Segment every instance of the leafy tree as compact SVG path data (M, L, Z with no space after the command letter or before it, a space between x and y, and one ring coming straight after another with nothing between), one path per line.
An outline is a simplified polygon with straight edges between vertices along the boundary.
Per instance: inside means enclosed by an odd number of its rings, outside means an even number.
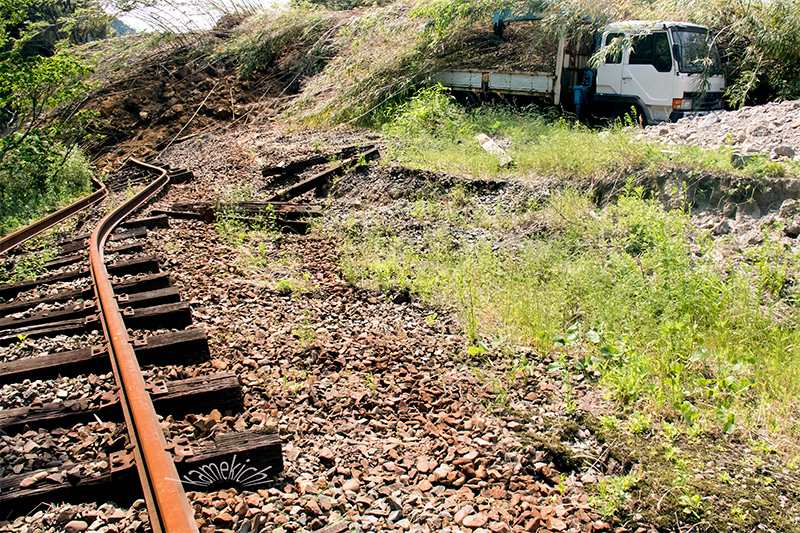
M9 47L15 48L18 53L26 57L37 55L49 56L54 54L60 41L65 40L73 44L82 44L91 40L105 38L109 32L109 25L113 17L105 12L100 4L95 0L0 0L0 50L7 51Z
M71 56L59 42L85 38L84 10L89 3L81 0L70 2L50 0L0 0L0 124L0 233L4 233L26 220L41 215L40 211L50 209L88 188L88 167L76 147L86 136L86 125L92 113L78 111L78 103L91 87L83 79L91 69Z

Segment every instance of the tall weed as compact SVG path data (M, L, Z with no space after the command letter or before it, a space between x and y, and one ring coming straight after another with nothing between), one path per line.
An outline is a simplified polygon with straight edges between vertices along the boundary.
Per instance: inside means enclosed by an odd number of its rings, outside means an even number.
M331 124L348 122L365 125L380 124L383 120L382 110L425 81L427 76L435 72L435 59L422 53L420 46L425 22L408 17L409 4L401 1L387 6L371 9L350 19L336 35L336 46L339 52L319 75L308 84L292 112L303 119L315 124Z
M220 51L220 55L231 55L237 58L239 76L245 78L280 60L286 61L288 69L293 71L295 79L316 73L334 53L332 41L338 20L329 12L310 6L299 6L291 8L270 9L250 18L236 30L234 40Z

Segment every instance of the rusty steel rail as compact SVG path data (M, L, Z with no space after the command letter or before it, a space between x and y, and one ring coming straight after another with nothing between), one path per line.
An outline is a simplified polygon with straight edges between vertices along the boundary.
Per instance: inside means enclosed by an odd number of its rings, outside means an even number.
M68 218L74 214L90 206L106 197L108 191L104 184L93 177L92 180L99 187L96 191L61 209L51 214L0 239L0 253L7 251L37 235L56 224Z
M148 510L152 529L156 533L193 533L198 531L190 505L184 491L171 456L166 450L166 441L149 395L145 389L145 383L116 300L104 262L103 247L108 236L123 219L170 181L166 170L131 159L131 163L149 170L159 172L160 176L136 195L101 220L90 237L90 270L94 283L100 315L116 380L120 391L120 398L130 439L134 446L134 455Z

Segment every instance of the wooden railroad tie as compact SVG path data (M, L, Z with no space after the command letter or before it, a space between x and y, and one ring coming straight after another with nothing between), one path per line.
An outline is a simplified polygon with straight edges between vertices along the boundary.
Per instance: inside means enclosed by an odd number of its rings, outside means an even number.
M60 242L58 245L62 253L68 254L84 250L88 247L88 239L90 234L86 233L74 238ZM146 237L148 233L146 228L141 227L125 231L113 233L108 239L109 242L113 242L131 239L137 239Z
M81 349L25 358L0 364L0 383L14 383L29 379L50 379L60 376L74 376L90 373L106 373L111 371L110 361L106 348L102 346L80 348ZM135 353L140 364L159 366L185 364L199 364L210 359L209 349L205 332L202 328L191 328L186 330L147 337L135 343Z
M78 263L87 260L87 253L76 253L74 254L61 254L54 259L46 262L42 266L44 270L53 270ZM143 250L143 245L138 243L131 243L108 250L108 253L123 254L130 254L141 253ZM30 254L19 254L12 257L6 264L12 267L17 262L27 257Z
M0 298L7 299L12 298L23 292L44 284L72 281L90 276L88 266L77 269L43 277L0 285ZM116 262L107 265L107 270L110 275L120 276L129 274L154 273L159 271L158 257L152 255Z
M231 373L216 373L187 379L165 382L164 387L159 387L150 392L155 409L162 415L184 416L191 413L219 410L241 411L243 407L242 391L236 375ZM117 395L109 393L108 402L99 407L93 408L87 407L88 399L46 403L39 407L28 407L0 410L0 431L11 434L25 430L38 428L67 427L100 419L104 421L122 421L122 413Z
M151 216L143 218L128 220L120 223L120 227L132 229L141 227L152 228L169 228L169 218L166 216Z
M270 487L273 478L283 471L283 462L280 437L274 433L267 433L256 430L217 434L210 440L191 445L168 442L168 447L172 451L177 471L185 490L214 490L230 487L248 490L256 490ZM136 470L130 458L124 453L112 456L109 467L98 475L79 476L81 465L73 465L68 468L55 468L11 476L0 479L0 503L6 516L16 516L27 513L44 501L61 501L74 502L115 500L119 503L128 503L142 496ZM35 478L40 478L36 483L25 487Z
M44 311L20 318L6 317L0 319L0 330L5 330L70 320L77 318L83 318L98 312L94 300L90 300L78 305L55 311ZM169 287L141 293L117 295L120 308L130 307L134 309L179 302L180 298L178 287Z
M135 329L185 328L192 324L190 305L186 302L177 302L136 309L120 305L126 326ZM36 325L3 330L0 334L0 346L6 346L27 338L38 338L57 335L75 335L101 329L102 325L97 315L90 315L83 318L75 318L49 324Z
M350 145L336 152L328 154L315 156L288 163L282 162L276 165L264 167L261 171L263 177L284 175L297 173L313 166L330 163L332 161L338 159L348 159L353 157L360 152L366 152L373 149L374 145L359 146L357 145Z
M65 302L76 299L94 299L94 288L88 284L80 288L56 292L38 298L16 301L0 304L0 316L5 316L33 308L43 303L47 304ZM116 294L129 294L160 289L172 286L175 282L168 273L160 272L152 274L143 274L137 275L130 279L113 281L112 285Z
M274 194L266 199L267 202L285 200L296 197L323 185L336 176L344 173L347 168L359 166L359 160L370 161L380 158L380 154L377 148L372 148L359 156L344 161L324 171L305 179L290 187L284 189Z
M216 221L218 209L224 211L227 217L236 219L246 223L257 223L259 215L274 214L276 227L282 231L303 234L307 233L310 224L300 219L322 215L322 209L320 205L295 204L284 202L243 202L236 204L222 204L217 206L209 203L187 204L174 204L167 210L153 210L150 214L159 214L181 219L202 220L206 222Z

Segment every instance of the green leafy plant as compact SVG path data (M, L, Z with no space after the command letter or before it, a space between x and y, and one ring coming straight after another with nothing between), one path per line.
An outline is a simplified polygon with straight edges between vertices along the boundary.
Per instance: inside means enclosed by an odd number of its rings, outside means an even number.
M640 476L634 473L623 476L609 476L602 479L598 484L594 486L594 494L590 496L590 500L594 508L606 519L610 519L616 517L632 497L631 491L640 480Z
M83 79L92 70L56 44L65 35L75 36L79 29L75 19L62 20L58 14L37 12L38 7L60 9L58 5L32 0L24 2L10 2L3 0L0 4L0 42L0 233L5 233L57 206L62 205L87 191L89 187L88 163L77 146L90 137L88 127L97 114L78 110L80 101L91 87ZM88 3L80 1L75 6L83 6Z

